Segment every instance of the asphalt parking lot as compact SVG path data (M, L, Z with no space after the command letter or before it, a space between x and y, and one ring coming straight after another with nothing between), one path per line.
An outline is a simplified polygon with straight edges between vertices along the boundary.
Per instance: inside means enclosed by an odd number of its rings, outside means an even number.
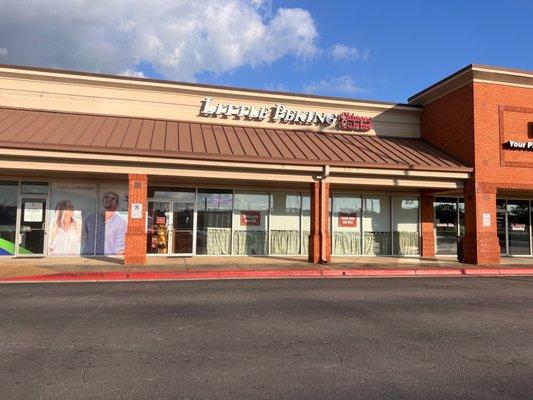
M215 281L39 284L13 284L0 286L0 382L2 399L457 399L533 399L533 277L502 278L241 280Z

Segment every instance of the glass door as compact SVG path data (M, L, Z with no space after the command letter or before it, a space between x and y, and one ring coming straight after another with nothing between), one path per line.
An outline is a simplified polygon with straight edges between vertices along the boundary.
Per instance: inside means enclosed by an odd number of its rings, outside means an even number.
M148 200L147 223L147 254L168 254L170 247L170 237L169 233L172 227L172 222L171 205L170 201Z
M23 256L35 255L38 256L44 255L46 218L46 213L47 203L46 198L34 197L21 197L21 209L19 219L19 237L17 249L17 254Z
M436 251L438 255L457 255L458 219L457 198L436 198L434 203L435 217L436 243Z
M183 201L174 201L172 204L172 230L171 234L172 238L172 254L177 255L192 255L194 252L194 235L195 237L194 226L195 202Z
M508 222L508 241L509 255L530 255L530 240L529 217L529 200L507 200Z

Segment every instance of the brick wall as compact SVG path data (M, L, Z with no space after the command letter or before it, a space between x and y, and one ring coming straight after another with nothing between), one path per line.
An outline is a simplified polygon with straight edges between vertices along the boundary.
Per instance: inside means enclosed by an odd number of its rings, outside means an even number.
M474 129L473 100L473 85L467 85L424 106L421 116L421 137L426 141L468 166L472 167L474 162L474 142L472 133Z
M510 139L528 141L527 122L533 121L533 89L488 83L472 83L444 96L425 106L421 118L421 135L423 139L474 169L473 178L466 182L464 191L465 203L465 229L464 250L465 262L477 264L498 264L501 256L497 238L496 211L495 201L499 190L508 189L519 190L533 197L533 153L529 153L506 150L502 147L503 142ZM432 241L423 236L429 234L429 228L424 229L424 215L422 225L422 254L431 252L423 247ZM489 214L490 226L486 226L487 218ZM421 211L424 213L424 203Z
M308 261L314 263L326 263L331 261L331 235L329 229L329 208L330 186L329 182L318 181L311 184L311 228L309 238L309 248Z
M124 259L124 264L144 264L146 260L147 237L146 232L146 220L145 215L147 207L147 187L148 183L146 175L130 174L129 179L128 217L128 227L126 235L126 247ZM142 218L132 218L132 205L137 203L142 205Z
M502 141L513 139L528 141L527 121L533 121L533 89L483 83L474 83L475 138L476 153L475 166L476 181L495 184L498 189L507 188L533 190L533 152L503 150L501 145ZM527 166L519 166L513 165L513 161L525 161L530 160L531 164ZM502 164L502 155L506 162Z
M420 255L423 257L435 257L435 246L434 225L433 196L432 192L429 192L422 190L420 194L420 204L421 226L421 244Z

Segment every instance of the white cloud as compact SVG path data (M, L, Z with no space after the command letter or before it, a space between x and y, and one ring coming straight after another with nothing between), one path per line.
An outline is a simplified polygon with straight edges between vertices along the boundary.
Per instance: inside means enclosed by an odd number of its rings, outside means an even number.
M113 73L136 70L136 66L141 62L147 62L159 73L168 78L182 80L194 80L195 75L203 71L221 73L247 65L253 66L271 63L289 54L302 60L317 54L316 42L318 35L314 20L308 11L298 8L280 8L273 11L270 0L151 0L32 0L22 1L0 0L0 47L6 46L11 50L6 58L9 63Z
M4 56L8 54L8 52L6 48L2 47L0 47L0 56Z
M130 77L136 77L141 78L145 76L143 72L132 69L128 69L119 73L119 75Z
M338 61L354 60L359 61L366 61L369 56L369 49L361 50L354 47L341 44L336 44L331 48L331 53L333 60Z
M327 95L352 95L357 93L364 92L364 90L356 85L353 79L350 75L341 76L329 79L325 79L315 82L310 83L304 86L304 92L307 93Z

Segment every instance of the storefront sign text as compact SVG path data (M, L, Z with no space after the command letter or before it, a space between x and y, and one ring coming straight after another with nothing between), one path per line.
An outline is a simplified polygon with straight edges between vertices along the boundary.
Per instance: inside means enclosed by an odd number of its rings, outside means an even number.
M511 150L518 150L533 151L533 141L524 142L522 141L508 140L510 141L505 142L504 145L505 148Z
M212 97L206 97L202 103L200 111L200 115L210 117L216 117L255 120L259 121L268 120L271 122L275 122L306 125L337 125L338 129L350 131L369 131L372 127L372 117L359 116L346 112L337 115L313 111L304 111L291 109L281 104L277 104L273 107L257 107L248 105L218 104L214 104Z

